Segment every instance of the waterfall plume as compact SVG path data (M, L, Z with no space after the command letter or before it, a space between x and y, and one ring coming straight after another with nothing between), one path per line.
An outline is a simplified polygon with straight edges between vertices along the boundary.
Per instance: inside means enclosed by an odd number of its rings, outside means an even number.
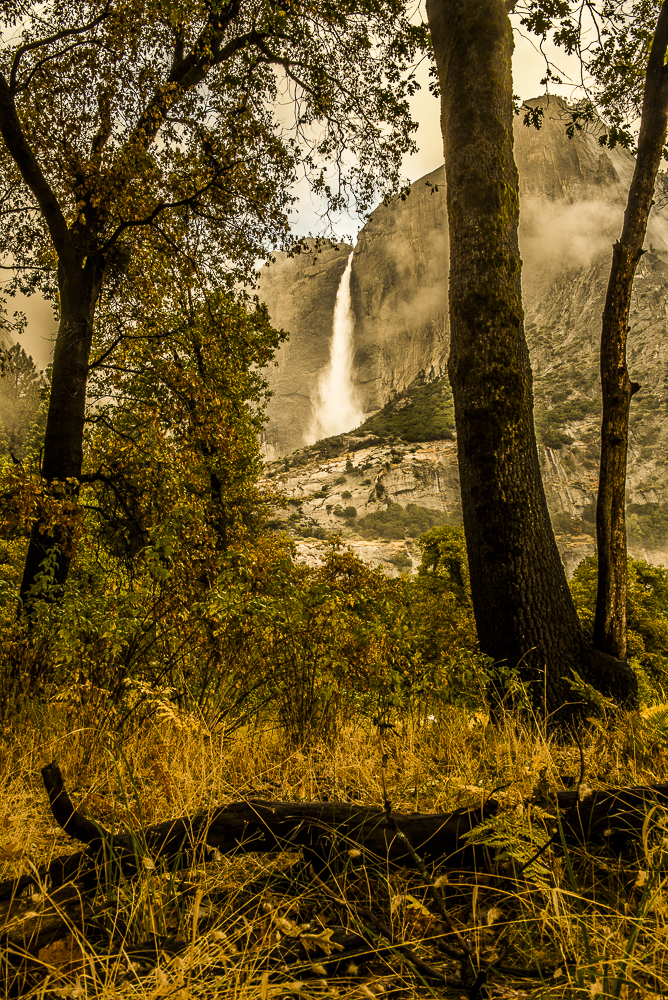
M356 399L352 375L354 317L351 304L350 283L353 255L351 251L338 288L334 312L329 363L318 383L316 409L308 435L309 442L351 430L361 423L363 414Z

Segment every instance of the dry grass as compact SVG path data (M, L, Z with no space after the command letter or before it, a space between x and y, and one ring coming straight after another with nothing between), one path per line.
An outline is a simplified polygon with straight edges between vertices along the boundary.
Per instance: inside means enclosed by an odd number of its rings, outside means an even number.
M62 890L50 899L47 886L13 907L0 990L6 996L97 998L219 997L223 1000L265 1000L270 997L483 997L474 984L479 968L502 954L501 965L534 973L533 979L498 971L490 975L487 996L571 998L664 996L668 991L668 902L664 881L668 818L660 807L649 812L644 839L633 854L618 859L604 853L566 856L551 847L521 875L504 854L522 858L533 829L537 846L546 839L541 814L520 804L536 786L560 788L579 781L580 748L551 741L509 717L501 726L453 709L419 730L400 724L382 738L371 722L343 727L336 741L289 749L278 728L248 726L228 736L208 734L194 719L157 716L122 736L95 728L92 712L69 705L28 712L5 730L0 741L0 880L16 876L79 847L53 823L40 775L41 765L57 760L74 800L104 824L129 829L247 797L296 801L326 798L383 804L383 757L388 795L395 811L443 811L478 802L502 785L507 809L487 836L496 843L496 860L485 874L434 871L448 910L445 922L423 876L383 866L350 867L325 886L296 855L213 857L184 873L152 871L87 901ZM638 723L627 720L621 725L594 723L582 744L588 785L628 785L668 781L664 740ZM467 947L468 979L456 987L430 980L396 944L406 944L418 959L454 978L463 966L436 949L437 936L452 948ZM332 965L346 931L375 943L375 954ZM21 927L33 927L42 920L39 943L21 963ZM392 929L393 945L372 924L370 914Z

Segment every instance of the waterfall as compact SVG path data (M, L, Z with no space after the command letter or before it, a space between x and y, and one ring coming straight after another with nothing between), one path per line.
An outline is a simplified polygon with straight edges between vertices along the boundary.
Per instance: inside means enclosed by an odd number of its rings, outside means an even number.
M316 411L307 437L310 444L319 439L352 430L362 422L363 414L356 400L352 376L353 341L354 317L351 304L350 283L353 256L351 252L338 289L333 318L333 327L329 363L318 382Z

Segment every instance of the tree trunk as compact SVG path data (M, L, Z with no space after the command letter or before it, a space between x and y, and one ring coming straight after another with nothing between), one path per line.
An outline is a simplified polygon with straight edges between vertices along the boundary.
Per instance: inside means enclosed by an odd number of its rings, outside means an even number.
M534 704L555 722L566 722L580 714L565 680L573 669L596 687L628 707L637 704L637 682L628 665L594 650L584 640L553 534L542 483L533 422L532 372L524 331L518 234L519 208L518 177L513 153L512 30L503 0L428 0L427 8L440 84L450 238L450 307L451 341L448 371L454 397L463 516L477 629L482 651L501 664L518 669L531 686Z
M91 348L94 312L101 284L92 264L87 263L85 267L59 268L60 318L54 353L51 390L41 468L42 475L57 501L76 503L77 481L81 475L83 451L83 436L89 356ZM40 516L33 526L20 591L22 606L25 610L31 605L31 592L46 556L57 545L58 551L54 569L55 584L60 588L66 581L71 559L72 530L66 523L55 524Z
M626 344L634 276L641 256L668 124L668 72L664 64L668 43L668 3L664 2L658 19L648 64L636 163L628 198L621 238L615 243L602 324L600 363L603 406L601 437L601 455L597 509L598 586L593 644L599 649L621 659L626 657L627 552L625 518L625 498L629 409L632 395L640 387L629 378L626 360Z

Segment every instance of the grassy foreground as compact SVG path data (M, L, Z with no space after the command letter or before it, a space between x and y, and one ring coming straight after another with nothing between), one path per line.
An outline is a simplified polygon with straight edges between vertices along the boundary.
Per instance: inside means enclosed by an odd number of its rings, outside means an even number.
M531 862L554 828L545 791L577 785L582 770L579 746L555 743L511 717L494 726L485 717L449 707L422 726L400 723L383 733L369 720L349 725L329 741L295 749L269 720L227 734L210 732L189 715L156 716L120 737L98 728L91 707L58 705L25 713L4 730L0 747L0 880L16 876L80 847L53 824L39 768L53 759L59 763L74 801L107 827L137 831L150 823L245 798L301 801L326 798L382 805L385 791L394 811L441 812L484 801L494 790L508 807L478 834L490 846L488 871L472 872L390 870L381 858L361 864L354 846L345 851L343 867L323 883L298 854L207 856L186 872L161 872L147 856L140 879L119 880L86 900L67 887L50 896L46 885L0 910L4 926L0 995L32 997L161 998L376 997L660 997L668 992L668 900L664 874L668 837L668 814L658 806L648 811L642 843L621 858L604 851L565 854L553 843ZM582 744L586 778L580 788L668 781L663 715L655 710L644 719L593 722ZM543 792L542 806L523 802L537 790ZM497 966L484 981L479 971L497 958ZM438 944L467 956L463 962L446 954ZM448 977L439 983L424 967Z

